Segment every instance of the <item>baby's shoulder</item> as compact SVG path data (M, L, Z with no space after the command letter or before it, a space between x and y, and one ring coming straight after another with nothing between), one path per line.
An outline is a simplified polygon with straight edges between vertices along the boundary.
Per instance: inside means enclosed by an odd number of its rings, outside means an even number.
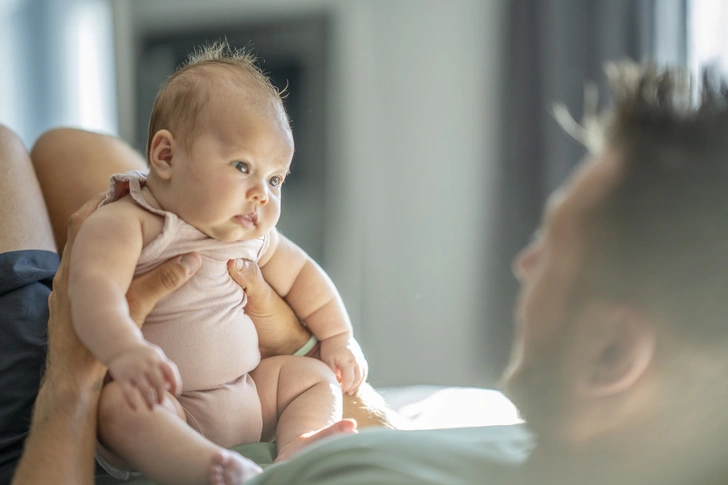
M143 237L143 246L145 247L162 233L164 225L164 217L153 213L143 208L136 203L128 193L119 199L101 208L113 213L117 216L130 218L139 222Z

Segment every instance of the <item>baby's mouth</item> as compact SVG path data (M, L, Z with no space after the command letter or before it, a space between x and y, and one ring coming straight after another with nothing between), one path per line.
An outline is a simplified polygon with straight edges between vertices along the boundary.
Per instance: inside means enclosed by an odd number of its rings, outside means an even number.
M254 227L257 222L257 216L254 211L246 214L236 216L236 220L244 227Z

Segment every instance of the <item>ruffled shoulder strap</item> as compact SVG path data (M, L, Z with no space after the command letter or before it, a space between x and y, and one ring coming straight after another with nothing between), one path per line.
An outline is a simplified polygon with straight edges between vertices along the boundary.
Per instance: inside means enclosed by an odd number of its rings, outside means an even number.
M176 233L179 223L179 218L173 213L153 207L145 198L142 193L142 189L146 186L147 173L140 171L130 171L113 175L110 179L106 194L99 207L120 199L128 194L142 208L154 214L164 218L164 225L160 235L144 247L139 262L154 259L164 250Z

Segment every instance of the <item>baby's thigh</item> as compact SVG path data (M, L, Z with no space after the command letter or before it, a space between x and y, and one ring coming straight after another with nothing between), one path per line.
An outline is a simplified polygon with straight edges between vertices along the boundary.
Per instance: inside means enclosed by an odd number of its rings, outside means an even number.
M128 465L113 450L124 441L133 441L139 438L150 429L160 412L168 413L186 421L184 411L177 399L171 394L167 392L162 403L151 410L145 405L139 396L137 410L132 410L121 389L116 382L112 381L103 387L99 400L98 415L98 430L99 446L105 458L113 465L121 469L129 469Z
M229 448L243 444L260 441L263 426L261 406L255 383L249 374L244 374L233 381L210 390L185 392L180 396L179 401L186 414L188 424L205 438L222 447Z
M290 403L302 394L317 384L324 383L334 386L338 389L339 385L333 372L327 365L320 361L309 357L289 356L276 356L262 360L257 368L250 373L256 385L260 399L263 417L263 439L268 440L273 437L278 418Z

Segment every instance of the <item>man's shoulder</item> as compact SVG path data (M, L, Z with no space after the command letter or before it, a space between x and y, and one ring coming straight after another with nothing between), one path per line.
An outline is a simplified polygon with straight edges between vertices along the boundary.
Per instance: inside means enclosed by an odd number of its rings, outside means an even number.
M496 444L506 442L531 442L532 435L524 424L458 428L423 430L395 430L379 428L370 428L362 430L359 434L340 438L341 440L351 439L365 443L369 441L384 442L418 441L439 443L452 441L460 443L464 446L489 443Z

